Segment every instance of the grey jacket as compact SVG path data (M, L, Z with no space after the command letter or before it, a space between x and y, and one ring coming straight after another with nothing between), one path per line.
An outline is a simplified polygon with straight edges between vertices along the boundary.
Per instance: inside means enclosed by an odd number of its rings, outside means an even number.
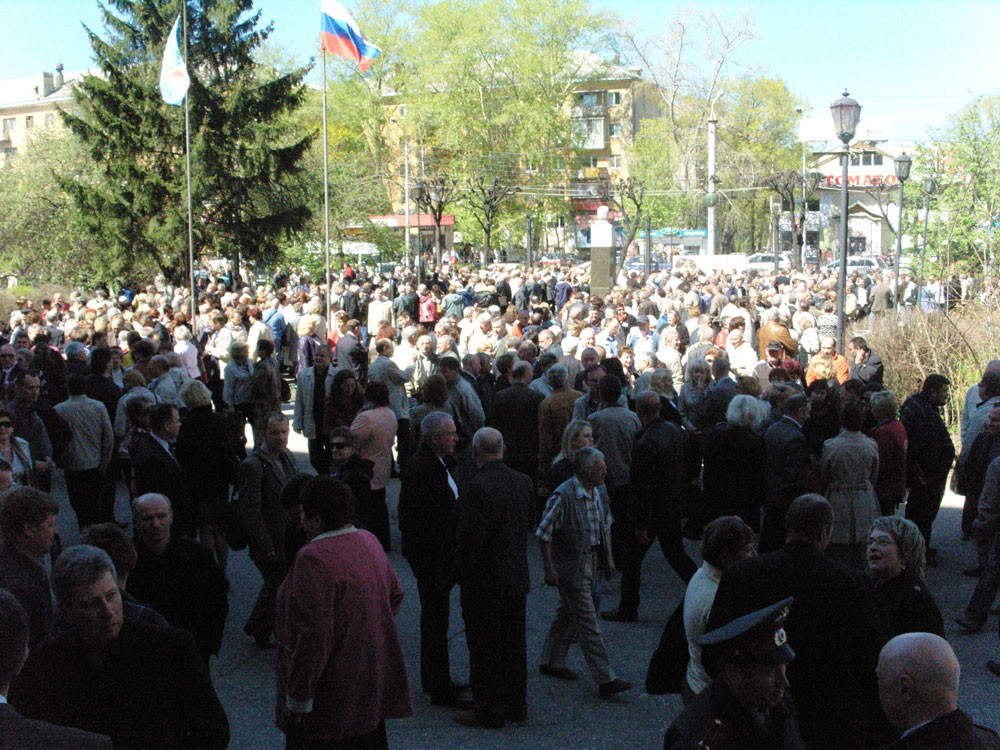
M399 368L393 360L384 355L378 355L369 367L368 378L370 382L380 382L387 386L389 393L389 406L398 419L409 419L408 401L405 386L411 379L416 368L412 365L404 370Z
M315 367L309 367L299 372L296 379L297 383L292 424L292 429L308 439L316 439L317 435L314 413ZM334 376L336 372L332 366L328 366L325 381L325 395L329 396Z

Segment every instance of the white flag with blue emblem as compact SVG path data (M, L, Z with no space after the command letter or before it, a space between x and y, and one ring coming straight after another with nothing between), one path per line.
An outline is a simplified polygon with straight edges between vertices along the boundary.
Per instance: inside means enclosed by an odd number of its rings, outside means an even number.
M162 97L166 103L177 106L182 104L190 83L188 72L180 52L179 37L180 16L179 15L169 34L163 57L159 84Z

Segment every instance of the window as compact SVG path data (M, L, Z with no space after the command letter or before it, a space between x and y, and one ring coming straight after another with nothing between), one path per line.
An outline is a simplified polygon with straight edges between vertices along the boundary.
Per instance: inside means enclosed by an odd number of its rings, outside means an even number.
M15 118L4 118L2 121L2 130L4 133L13 132L16 126L16 122Z
M619 169L621 166L621 155L617 154L613 154L609 156L609 168L614 169Z
M608 93L608 102L609 106L616 106L621 104L621 92L616 91L612 91Z
M604 118L577 118L572 121L574 138L576 148L593 149L599 149L604 147L604 131L605 123Z
M599 92L581 92L576 94L576 104L585 107L595 107L599 105Z
M14 159L17 154L17 147L6 147L3 149L3 153L5 160L9 161Z
M597 156L581 156L579 159L579 168L594 168L598 166L598 160Z
M611 123L609 126L609 137L622 137L622 127L621 123Z
M406 105L404 104L399 104L397 110L400 117L405 117L406 115Z
M861 158L861 164L864 166L881 166L883 163L883 155L873 152L865 152ZM856 164L856 163L852 158L852 164Z
M45 127L52 127L54 123L54 115L50 113L45 115Z
M873 165L879 166L883 165L883 156L880 154L874 154L872 161Z
M25 129L33 129L33 116L27 115L25 118Z
M850 154L850 166L859 166L861 162L861 157L857 154Z

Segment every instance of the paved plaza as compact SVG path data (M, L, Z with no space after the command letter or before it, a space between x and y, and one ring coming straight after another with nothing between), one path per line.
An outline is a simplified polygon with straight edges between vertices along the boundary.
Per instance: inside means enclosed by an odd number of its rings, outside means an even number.
M501 730L471 729L454 724L452 710L432 706L419 689L419 607L415 581L405 560L400 556L395 511L399 480L392 480L388 492L393 529L393 551L390 557L406 593L397 623L413 696L414 715L407 719L387 722L390 746L407 750L457 748L551 748L555 750L611 748L661 748L663 733L682 705L679 696L650 696L643 690L646 668L666 620L683 594L683 585L655 547L647 557L643 570L642 602L637 623L603 623L611 664L621 677L637 684L633 690L609 701L600 701L579 649L571 649L568 665L580 674L581 679L571 683L540 676L537 669L542 644L555 610L556 591L542 583L542 567L537 545L529 545L532 586L527 603L529 721L522 725L509 725ZM284 737L274 726L275 689L272 651L260 651L241 630L261 584L259 575L244 551L232 554L228 571L231 607L222 652L211 664L215 685L231 722L233 750L283 749ZM962 637L952 619L961 614L975 583L960 572L973 563L974 553L971 542L962 542L958 533L961 499L949 494L935 527L935 545L941 549L939 567L928 569L928 583L944 616L946 633L962 664L961 705L979 722L1000 729L1000 681L985 670L985 661L1000 654L995 617L981 634ZM452 594L451 653L453 677L465 681L468 676L468 657L456 587ZM54 489L65 511L59 515L65 543L76 542L76 528L60 481ZM303 469L308 466L305 440L293 433L289 445ZM603 609L617 606L619 577L604 586ZM120 494L117 511L119 520L128 518L127 498ZM696 556L697 545L686 541L689 554Z

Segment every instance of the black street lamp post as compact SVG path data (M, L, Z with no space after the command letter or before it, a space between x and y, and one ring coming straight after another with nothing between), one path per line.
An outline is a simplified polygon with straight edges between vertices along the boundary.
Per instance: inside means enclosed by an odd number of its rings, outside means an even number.
M900 269L902 249L903 212L904 204L904 185L909 176L912 163L912 159L904 153L894 160L895 173L899 184L899 216L896 237L895 276L895 298L897 309L901 303L902 286L900 282Z
M845 88L843 95L830 106L837 138L843 143L844 151L842 158L841 211L839 270L837 288L837 335L839 352L845 352L845 332L846 328L845 311L848 246L848 185L849 143L855 134L860 117L861 106L851 98Z

